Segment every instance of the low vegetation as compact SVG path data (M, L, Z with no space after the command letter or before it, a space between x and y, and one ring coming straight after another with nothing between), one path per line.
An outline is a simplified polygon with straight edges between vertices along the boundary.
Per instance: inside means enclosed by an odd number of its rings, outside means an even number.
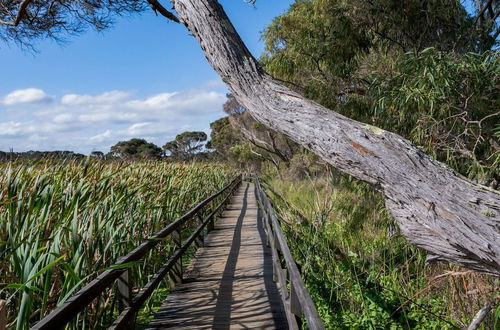
M144 162L124 163L89 160L85 162L65 162L7 163L0 165L0 297L7 300L9 308L9 324L16 329L26 329L64 301L103 270L159 229L188 210L199 201L220 189L233 177L234 172L221 164L171 164L164 162ZM95 328L106 324L115 312L116 296L110 291L86 310L73 325L77 328L84 326ZM146 255L145 262L133 266L134 283L144 284L155 269L160 254L158 249ZM171 245L161 247L168 253Z
M482 275L445 263L426 264L426 253L409 244L403 236L399 234L397 226L385 210L383 197L367 185L338 174L334 171L315 179L287 180L277 179L275 175L269 175L265 185L279 215L294 257L300 264L305 281L320 314L328 329L459 329L468 325L479 309L489 304L496 306L500 298L500 280L491 276ZM497 329L500 325L500 310L498 306L483 323L482 329Z

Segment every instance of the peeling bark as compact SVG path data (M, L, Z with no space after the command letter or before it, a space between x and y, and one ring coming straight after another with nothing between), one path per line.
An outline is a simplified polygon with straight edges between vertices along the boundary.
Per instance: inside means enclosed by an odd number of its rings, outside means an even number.
M500 194L496 191L477 185L425 154L399 135L349 119L306 98L282 85L265 73L243 43L217 0L171 0L180 20L199 42L209 62L232 91L241 105L248 109L254 118L274 130L281 133L310 150L338 169L357 178L370 183L383 191L386 197L386 206L397 221L402 233L412 243L441 259L484 273L500 276Z

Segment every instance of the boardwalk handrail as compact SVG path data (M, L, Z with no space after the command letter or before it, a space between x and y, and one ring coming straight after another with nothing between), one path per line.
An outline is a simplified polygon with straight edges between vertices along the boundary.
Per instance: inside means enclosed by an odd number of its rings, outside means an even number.
M209 232L213 227L216 216L224 207L235 190L241 182L242 177L240 173L223 188L214 194L202 201L186 213L142 243L126 255L118 259L116 263L107 270L102 273L36 324L32 329L58 329L62 328L104 291L116 281L123 305L120 314L111 327L113 329L128 327L143 304L151 295L162 279L170 272L174 272L179 281L182 277L182 256L195 240L203 240L205 226ZM132 299L131 292L131 283L129 279L129 264L140 260L143 256L166 238L172 233L176 248L168 260L142 289ZM198 218L199 225L183 244L180 229L184 223L196 217ZM204 218L202 213L210 202L215 201L219 196L223 200L217 205L213 207L208 216Z
M267 245L272 249L273 271L273 276L275 281L281 294L289 327L292 329L302 329L301 322L302 315L306 320L308 328L312 330L318 330L325 329L324 325L319 315L306 287L288 246L273 208L266 193L262 188L259 179L255 176L257 198L262 210L264 214L264 226L267 237ZM284 264L285 268L282 268L281 257L285 260Z

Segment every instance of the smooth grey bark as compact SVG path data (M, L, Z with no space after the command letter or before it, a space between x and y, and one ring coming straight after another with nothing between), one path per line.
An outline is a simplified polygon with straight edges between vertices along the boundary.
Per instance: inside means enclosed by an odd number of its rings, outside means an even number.
M171 0L180 20L198 41L208 61L235 95L238 102L248 110L256 120L281 133L310 150L338 169L357 178L370 183L383 191L386 197L386 206L397 221L402 233L412 243L441 259L481 272L500 276L500 194L496 191L474 184L436 160L425 154L399 135L349 119L306 98L282 85L265 73L243 43L217 0Z

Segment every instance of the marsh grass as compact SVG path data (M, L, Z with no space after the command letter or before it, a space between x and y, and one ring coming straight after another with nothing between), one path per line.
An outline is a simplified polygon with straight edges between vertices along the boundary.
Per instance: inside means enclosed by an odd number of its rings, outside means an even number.
M221 164L172 164L161 162L144 162L124 163L87 160L83 162L32 162L0 164L0 299L7 299L9 310L8 320L11 327L18 329L26 329L64 301L98 274L155 232L185 212L201 200L223 187L234 176L234 171ZM111 288L75 319L70 326L74 328L98 328L106 326L117 313L116 292ZM148 279L172 251L174 247L168 241L149 252L142 262L129 265L134 283L137 288L146 283ZM168 292L168 284L164 283L160 292ZM147 305L152 308L153 297ZM186 234L193 226L187 225Z
M329 329L457 329L466 326L478 310L488 303L498 304L500 281L495 278L475 273L444 263L425 266L425 252L409 244L399 232L394 220L387 214L382 196L367 185L353 180L349 177L330 174L317 179L289 180L279 180L270 175L265 183L280 218L294 257L299 261L305 280L321 316ZM499 329L498 307L483 324L483 329Z

